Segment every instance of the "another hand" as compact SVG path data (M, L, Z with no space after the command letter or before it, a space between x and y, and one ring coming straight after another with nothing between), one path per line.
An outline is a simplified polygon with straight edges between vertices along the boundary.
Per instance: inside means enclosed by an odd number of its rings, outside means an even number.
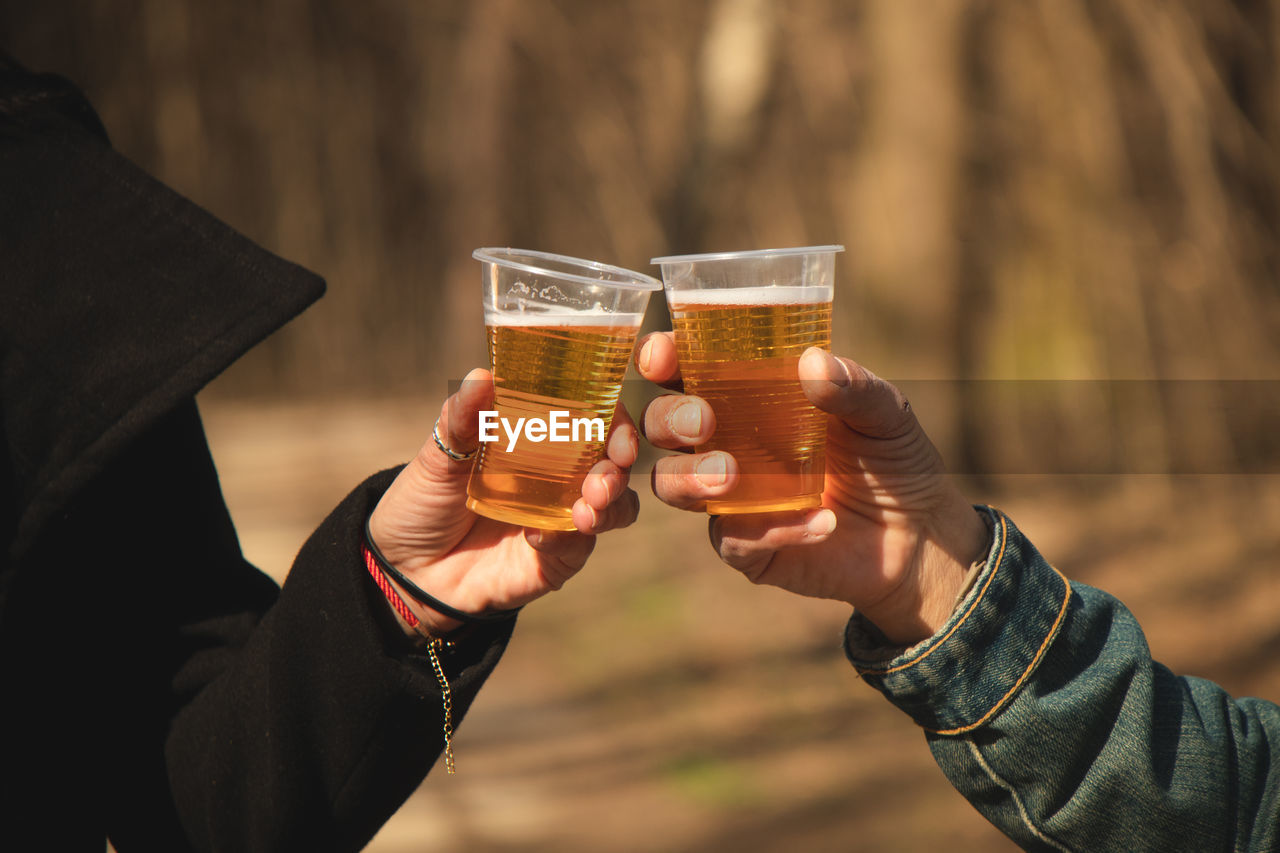
M842 600L854 605L894 642L913 643L928 637L948 618L968 568L987 540L986 525L946 475L941 459L899 390L853 362L812 347L800 360L799 377L811 402L828 414L825 487L821 509L762 514L713 516L709 536L720 557L752 581L776 586L804 595ZM695 510L732 489L742 474L730 453L672 455L658 461L653 474L653 492L669 505ZM683 449L706 442L715 430L714 415L705 400L670 394L651 401L642 419L647 440L660 448ZM655 333L642 340L636 364L643 376L668 388L680 389L679 366L671 333Z
M572 509L578 532L548 531L524 528L478 516L465 507L467 484L473 461L452 461L429 439L387 490L370 518L370 534L387 560L425 590L456 609L472 613L516 608L559 588L583 567L594 546L595 534L629 525L638 517L638 497L628 486L630 468L639 452L636 428L620 403L607 442L606 457L592 468L583 484L582 495ZM475 369L442 407L438 430L446 446L463 453L479 445L479 412L493 406L492 376L487 370ZM432 634L441 634L460 626L457 622L432 611L426 614Z

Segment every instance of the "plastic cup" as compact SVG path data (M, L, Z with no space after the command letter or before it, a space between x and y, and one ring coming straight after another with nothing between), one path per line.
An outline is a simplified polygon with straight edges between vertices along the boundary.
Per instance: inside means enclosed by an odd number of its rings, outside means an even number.
M711 514L755 513L820 507L823 493L826 416L805 397L796 372L800 356L810 345L829 350L835 254L844 250L842 245L819 246L662 257L651 260L661 267L686 392L704 398L716 416L715 436L697 452L723 450L733 455L739 464L741 481L730 493L706 505Z
M468 485L467 506L478 514L505 522L544 529L573 530L572 510L589 469L602 457L623 381L650 295L662 285L650 276L597 262L541 252L504 248L479 248L472 255L482 263L483 301L495 395L495 409L481 414L481 445Z

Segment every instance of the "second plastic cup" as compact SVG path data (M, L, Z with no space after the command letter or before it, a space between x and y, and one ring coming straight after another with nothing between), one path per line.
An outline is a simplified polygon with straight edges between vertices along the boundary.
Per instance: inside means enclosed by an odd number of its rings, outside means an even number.
M468 486L467 506L478 514L509 523L545 529L573 530L572 509L589 469L602 457L626 370L650 294L662 285L650 276L596 262L547 253L514 249L480 248L472 256L481 261L485 318L495 393L495 410L481 414L481 445Z
M726 450L736 458L741 476L739 484L723 498L708 502L706 510L713 514L754 513L819 507L824 484L826 416L805 397L797 375L799 357L810 345L829 350L835 254L844 250L839 245L661 257L651 261L661 267L686 392L706 399L717 418L714 437L696 451Z

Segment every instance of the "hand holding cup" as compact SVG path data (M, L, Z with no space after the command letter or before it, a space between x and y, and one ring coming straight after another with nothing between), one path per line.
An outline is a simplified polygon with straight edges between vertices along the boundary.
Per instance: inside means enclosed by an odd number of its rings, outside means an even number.
M826 476L820 507L771 513L712 516L709 527L711 541L720 558L755 583L774 585L802 595L842 600L856 606L894 642L912 643L930 636L949 615L970 563L979 556L988 537L985 524L946 474L941 459L899 390L854 362L811 347L799 360L796 374L807 400L824 413L826 432ZM669 505L697 511L733 489L742 474L742 465L728 452L684 453L660 459L654 467L653 493ZM656 398L641 419L646 438L657 447L686 450L709 443L718 425L699 398L675 394ZM641 341L636 364L643 377L674 390L684 390L684 381L672 333L654 333Z

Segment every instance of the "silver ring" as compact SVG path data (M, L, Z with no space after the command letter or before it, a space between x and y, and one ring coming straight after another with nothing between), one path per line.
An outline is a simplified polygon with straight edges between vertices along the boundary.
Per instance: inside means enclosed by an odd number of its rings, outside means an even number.
M439 434L439 417L433 426L432 437L436 446L453 461L466 461L471 459L475 456L477 451L473 450L466 453L459 453L446 446Z

